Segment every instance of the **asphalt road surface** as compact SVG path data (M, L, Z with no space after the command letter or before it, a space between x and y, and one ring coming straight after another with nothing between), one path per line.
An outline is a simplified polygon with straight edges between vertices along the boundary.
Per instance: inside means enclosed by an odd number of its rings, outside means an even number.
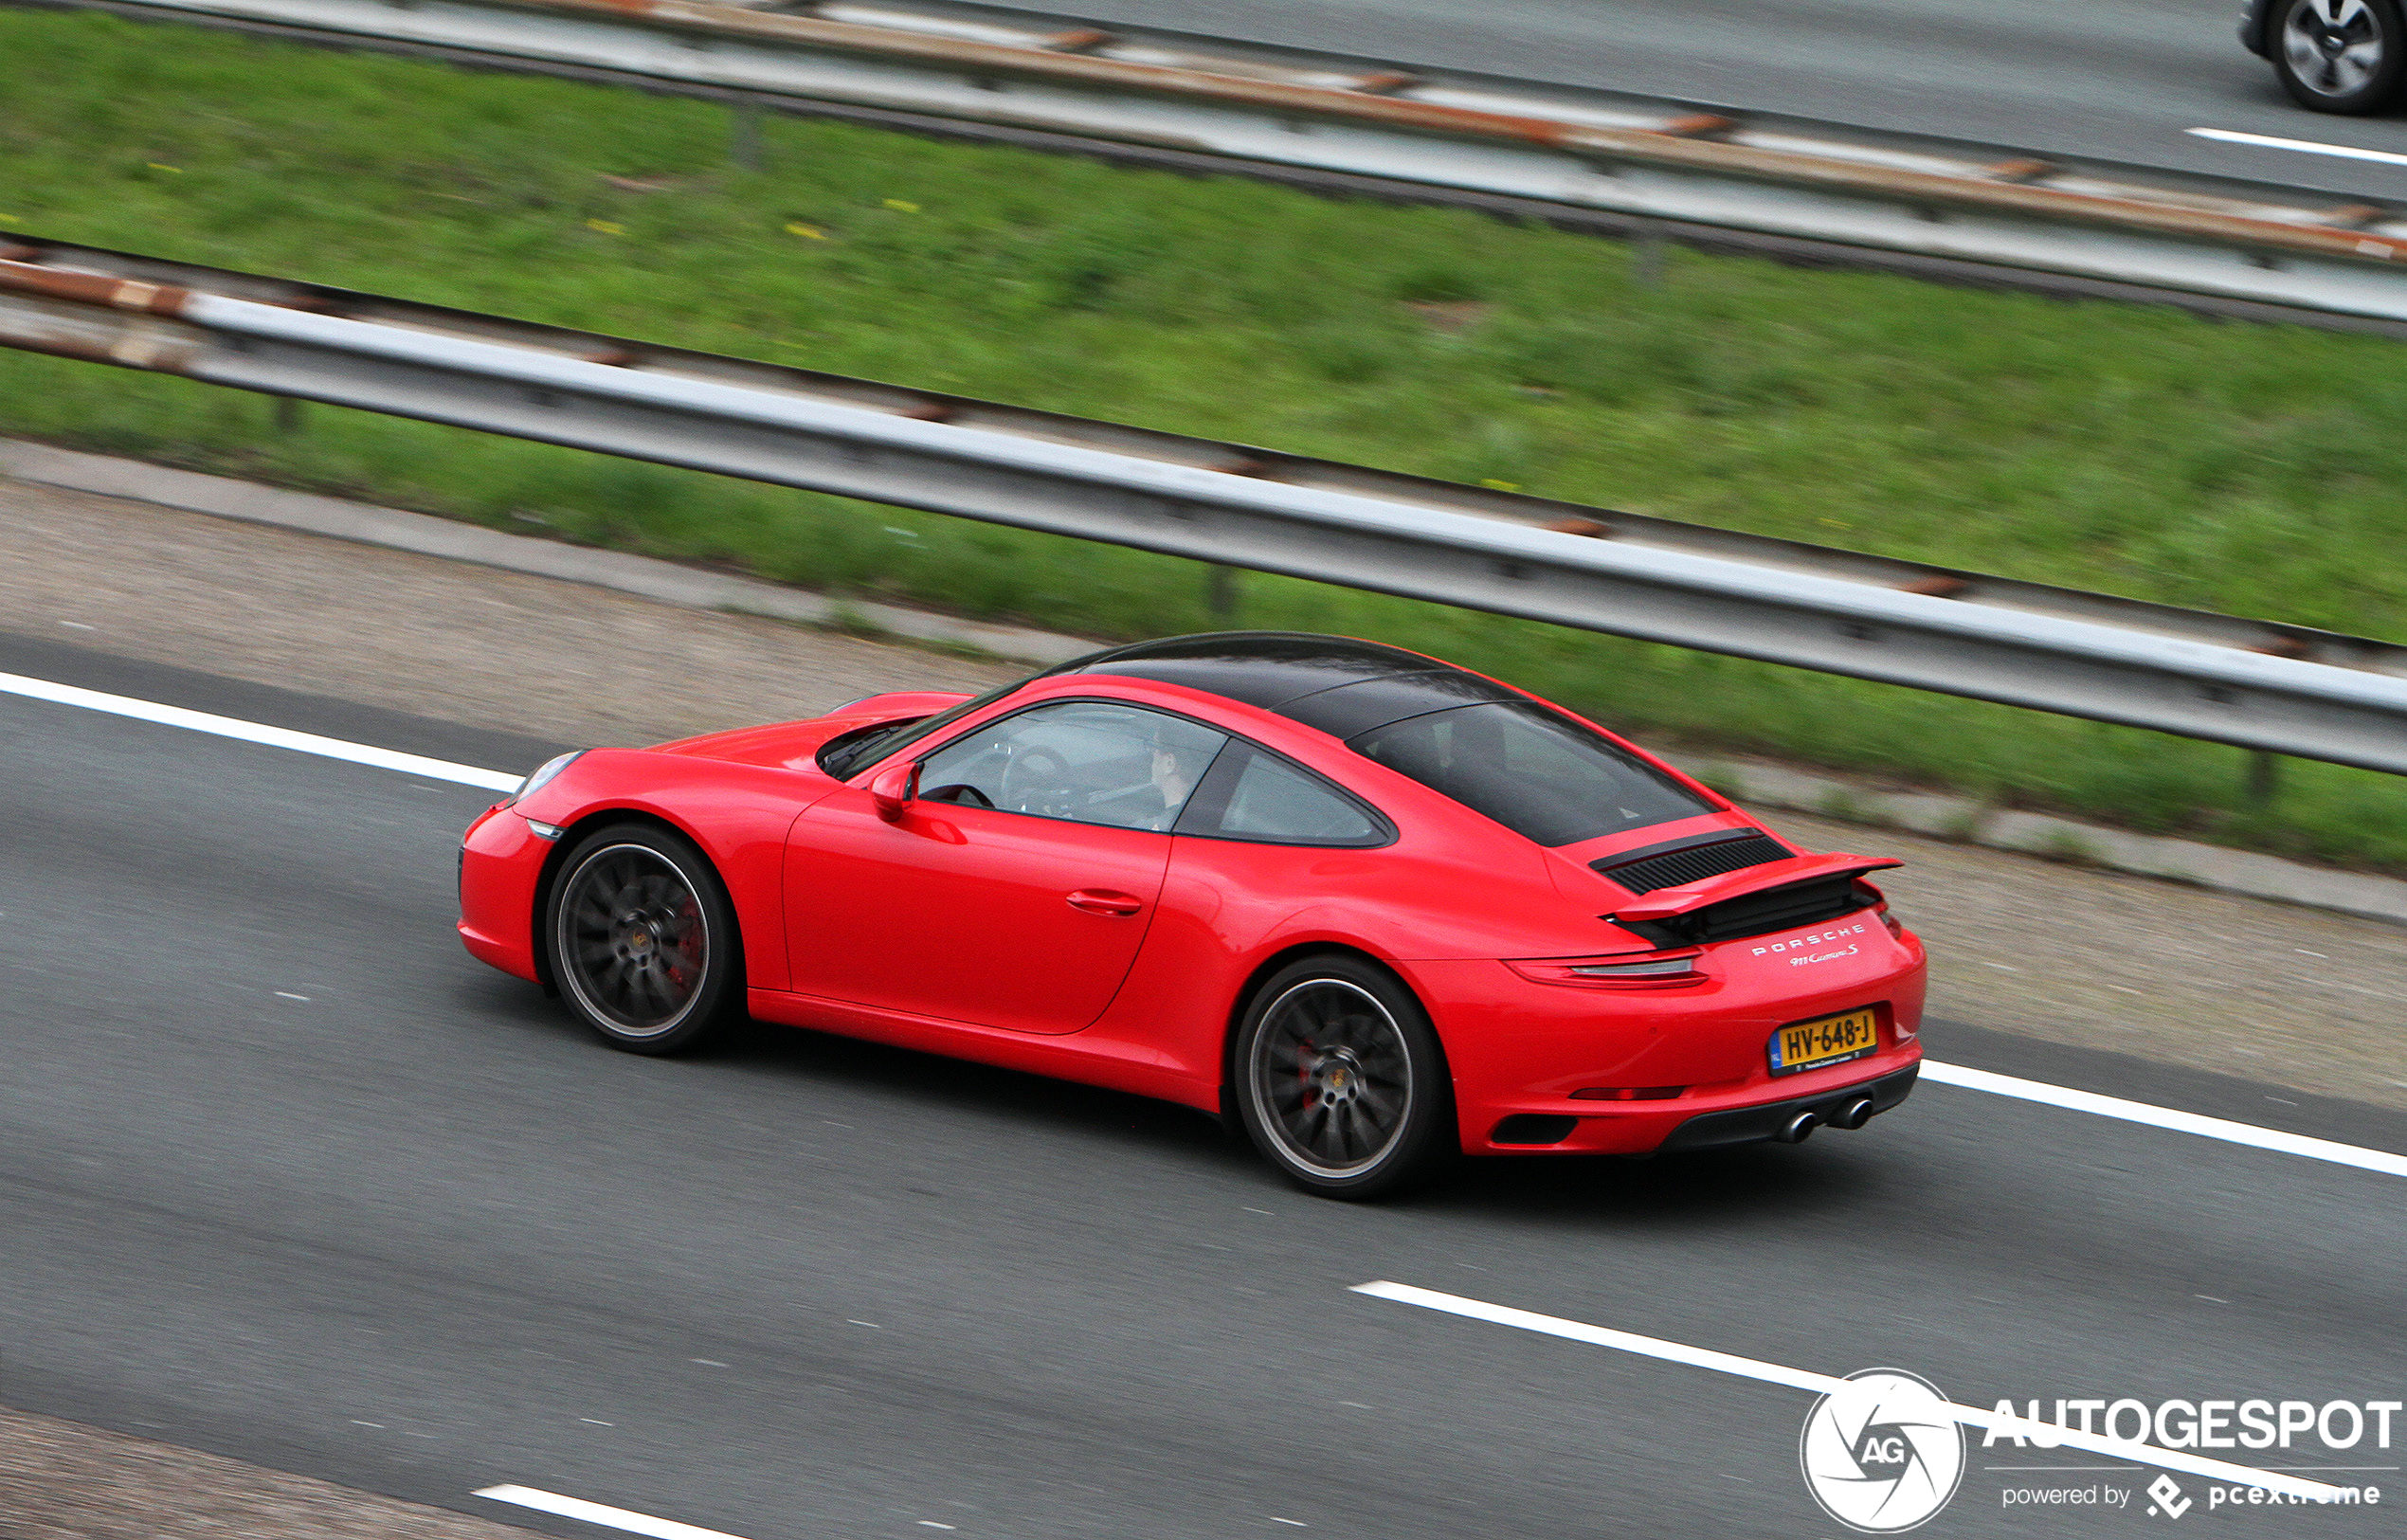
M1016 9L1721 105L2380 197L2407 198L2407 168L2209 141L2185 131L2206 127L2407 154L2407 120L2345 118L2302 111L2280 90L2269 66L2237 44L2238 0L1069 0Z
M568 1535L602 1531L499 1508L471 1493L511 1481L761 1540L860 1536L1426 1537L1833 1535L1796 1471L1801 1393L1348 1294L1379 1277L1834 1374L1894 1365L1981 1406L2003 1398L2399 1400L2407 1386L2399 1180L1933 1085L1864 1132L1685 1161L1485 1162L1419 1201L1359 1208L1297 1196L1192 1112L810 1034L763 1028L712 1058L659 1062L610 1051L534 991L471 963L450 935L456 837L484 792L1 695L0 1401ZM38 643L0 640L0 668L512 770L551 745ZM1941 1024L1938 1057L2263 1122L2261 1087ZM2039 1477L1988 1466L2095 1461L1976 1445L1964 1489L1929 1534L2048 1536L2156 1525L2146 1515L2005 1510L2004 1485L2148 1481L2153 1471ZM2225 1510L2215 1534L2395 1534L2388 1511ZM2407 1150L2407 1115L2293 1096L2287 1127ZM2394 1448L2225 1455L2271 1464L2397 1467ZM2400 1487L2393 1469L2327 1477Z

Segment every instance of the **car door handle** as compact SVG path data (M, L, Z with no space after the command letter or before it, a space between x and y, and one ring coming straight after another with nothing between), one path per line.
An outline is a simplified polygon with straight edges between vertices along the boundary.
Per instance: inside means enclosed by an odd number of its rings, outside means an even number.
M1129 917L1137 915L1143 909L1143 901L1133 896L1113 890L1082 889L1067 895L1066 900L1071 907L1089 913L1118 917Z

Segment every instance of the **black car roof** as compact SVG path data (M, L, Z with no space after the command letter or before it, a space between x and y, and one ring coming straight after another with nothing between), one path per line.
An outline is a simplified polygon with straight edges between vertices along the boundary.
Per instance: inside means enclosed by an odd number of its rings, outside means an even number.
M1124 676L1173 683L1258 707L1345 738L1412 716L1479 702L1526 700L1526 697L1466 670L1400 648L1359 640L1302 633L1236 632L1189 636L1142 643L1077 659L1047 671L1047 677L1080 673Z

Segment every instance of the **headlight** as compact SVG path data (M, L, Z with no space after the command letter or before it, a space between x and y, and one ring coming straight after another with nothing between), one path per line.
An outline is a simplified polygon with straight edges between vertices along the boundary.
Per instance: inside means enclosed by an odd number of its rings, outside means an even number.
M575 751L558 755L547 761L531 773L504 805L516 802L533 794L557 776L585 751Z

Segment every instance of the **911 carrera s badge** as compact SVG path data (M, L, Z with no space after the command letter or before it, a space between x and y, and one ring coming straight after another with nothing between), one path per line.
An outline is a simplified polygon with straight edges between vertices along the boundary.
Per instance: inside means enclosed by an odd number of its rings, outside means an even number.
M1927 1382L1906 1371L1875 1368L1848 1376L1843 1387L1821 1397L1809 1411L1801 1438L1800 1461L1809 1491L1833 1519L1861 1532L1891 1533L1912 1530L1939 1513L1954 1495L1966 1463L1966 1437L1945 1396Z

